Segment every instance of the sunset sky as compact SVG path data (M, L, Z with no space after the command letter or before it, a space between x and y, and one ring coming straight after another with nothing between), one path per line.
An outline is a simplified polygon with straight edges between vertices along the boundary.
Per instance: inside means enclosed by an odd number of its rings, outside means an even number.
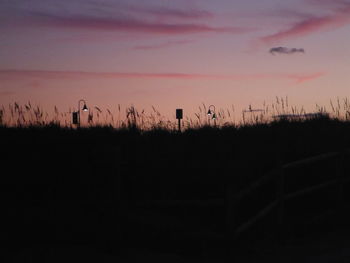
M276 96L287 96L291 104L312 110L317 103L328 107L330 99L343 98L349 96L350 82L350 1L336 0L154 0L0 0L0 105L6 105L13 102L37 104L51 111L55 104L62 112L77 108L78 99L85 99L90 106L97 106L103 109L116 109L119 103L124 107L132 105L139 109L150 110L152 105L169 118L173 118L176 108L183 108L186 115L191 117L203 103L207 105L213 104L218 108L230 108L233 104L237 112L249 107L262 108L263 102L272 103Z

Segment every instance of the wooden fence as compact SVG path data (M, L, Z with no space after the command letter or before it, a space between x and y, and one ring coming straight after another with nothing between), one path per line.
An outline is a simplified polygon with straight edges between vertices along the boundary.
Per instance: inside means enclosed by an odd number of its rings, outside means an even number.
M278 229L278 233L282 234L286 217L286 202L290 201L297 198L302 198L307 195L312 195L322 190L332 188L335 196L333 196L334 203L332 207L321 213L317 213L313 215L313 219L319 218L339 209L343 207L344 193L343 189L345 183L350 181L350 177L346 177L346 159L350 152L349 150L340 153L338 152L329 153L289 163L282 166L266 174L256 181L244 189L235 194L231 194L230 188L228 187L227 200L227 238L230 240L236 240L243 234L260 222L272 214ZM274 197L243 221L239 221L238 218L242 214L239 208L241 201L255 195L256 197L258 190L264 187L274 192ZM310 170L310 167L322 169L321 173L313 174L314 179L318 176L323 178L310 183L309 185L296 189L292 187L288 187L288 183L292 182L295 186L301 183L290 180L299 173ZM302 177L302 181L308 181L307 177Z
M292 201L297 200L302 203L311 196L318 196L322 195L324 190L329 190L330 194L324 197L331 200L333 203L322 211L312 211L311 216L308 220L317 220L323 217L326 217L344 207L344 185L350 182L350 176L347 176L347 160L350 156L350 150L340 152L335 152L324 154L285 164L265 174L242 190L234 191L234 185L229 185L226 190L226 197L208 200L144 200L134 201L129 204L136 209L157 209L161 212L164 208L183 207L196 208L221 207L226 210L226 227L225 232L203 231L187 233L192 238L197 237L202 242L203 250L203 255L207 253L206 249L211 245L206 240L225 240L228 246L229 253L235 253L235 249L231 246L241 237L245 237L249 236L248 232L253 229L262 222L268 222L272 225L271 230L277 232L278 237L284 238L286 221L291 221L290 217L291 213L288 203ZM304 220L305 211L292 211L292 213L300 213L301 220ZM312 204L319 202L319 206L325 205L315 197ZM176 232L172 234L176 237Z

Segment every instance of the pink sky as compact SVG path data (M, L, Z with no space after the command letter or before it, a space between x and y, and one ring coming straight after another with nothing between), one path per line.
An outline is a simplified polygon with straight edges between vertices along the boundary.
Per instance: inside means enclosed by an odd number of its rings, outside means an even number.
M273 103L276 97L288 97L291 104L314 111L316 104L329 107L329 100L348 97L350 59L350 0L288 0L284 1L270 0L265 1L193 0L164 1L156 0L144 2L133 0L74 1L34 0L30 2L23 0L13 0L0 2L0 105L18 102L23 104L29 101L51 111L55 105L63 112L76 107L79 99L85 99L91 107L115 109L119 103L123 107L134 105L139 109L150 110L152 105L171 120L177 108L183 108L186 116L193 117L199 106L214 104L217 108L227 109L234 105L238 114L251 104L253 108L261 108L264 102ZM305 53L269 53L270 48L285 47L289 49L304 49Z

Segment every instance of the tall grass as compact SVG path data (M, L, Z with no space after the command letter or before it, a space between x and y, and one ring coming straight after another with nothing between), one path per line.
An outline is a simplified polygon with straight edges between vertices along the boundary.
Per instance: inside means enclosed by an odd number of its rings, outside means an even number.
M241 126L270 123L276 120L276 116L301 116L307 113L304 107L298 108L289 104L288 97L276 97L275 101L270 104L264 102L261 111L243 111L237 119L237 113L233 105L228 109L219 108L216 112L217 119L213 120L207 113L208 109L207 105L203 104L198 107L198 111L191 116L186 116L182 121L182 126L185 129L195 129L210 126L214 126L219 128L229 126ZM130 106L123 109L118 103L116 110L106 109L102 109L96 106L91 107L87 113L81 112L82 127L99 127L103 126L118 129L128 129L149 130L156 129L177 130L177 122L174 117L171 121L163 115L152 105L151 111L139 110L135 106ZM67 112L61 112L56 105L51 113L44 111L42 107L29 103L22 105L15 102L6 106L2 105L0 108L0 126L11 127L27 127L34 126L39 127L52 125L67 128L76 128L72 123L72 108ZM338 98L334 103L331 99L327 111L327 107L316 104L313 113L327 114L330 118L345 121L350 120L350 104L348 98L342 99ZM300 120L304 119L300 117Z

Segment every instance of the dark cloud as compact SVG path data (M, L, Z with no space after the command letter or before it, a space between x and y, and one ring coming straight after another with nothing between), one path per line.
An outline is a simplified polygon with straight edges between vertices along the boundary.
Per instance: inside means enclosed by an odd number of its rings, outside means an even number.
M301 53L305 53L305 50L302 48L295 48L279 47L273 47L275 48L271 48L269 52L273 55L278 54L288 54Z

